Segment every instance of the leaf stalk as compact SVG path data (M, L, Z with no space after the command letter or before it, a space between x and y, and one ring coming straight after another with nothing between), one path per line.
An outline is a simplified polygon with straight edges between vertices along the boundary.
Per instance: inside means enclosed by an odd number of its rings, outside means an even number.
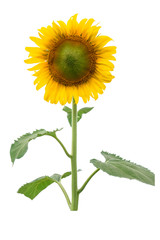
M65 189L61 183L62 182L55 182L58 184L62 191L66 199L68 205L71 210L71 203L68 195Z
M78 191L78 194L80 194L84 189L93 176L100 170L99 168L95 170L87 179L82 186Z
M70 155L63 144L58 138L57 136L53 136L58 142L60 144L64 151L66 155L70 158L72 158L72 155Z

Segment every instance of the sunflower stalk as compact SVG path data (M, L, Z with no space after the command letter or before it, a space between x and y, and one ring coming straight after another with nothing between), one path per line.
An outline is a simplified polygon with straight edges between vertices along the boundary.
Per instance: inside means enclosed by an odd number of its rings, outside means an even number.
M75 102L74 97L72 100L72 153L71 164L72 182L72 197L71 210L73 211L77 211L78 209L78 197L77 180L77 104Z

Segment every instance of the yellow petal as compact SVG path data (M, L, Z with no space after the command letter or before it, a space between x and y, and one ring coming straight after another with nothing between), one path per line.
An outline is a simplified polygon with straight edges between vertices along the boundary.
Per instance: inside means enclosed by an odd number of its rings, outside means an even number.
M43 49L46 47L45 42L44 44L44 40L41 39L36 37L30 37L31 40L37 45Z
M48 103L50 99L50 94L52 87L52 86L54 83L54 81L50 80L47 84L45 88L44 101L45 99Z
M71 34L75 34L77 31L78 26L77 17L78 14L76 14L70 18L67 23L68 33Z
M25 50L32 53L44 53L44 52L41 48L37 47L26 47Z
M96 75L95 73L94 78L105 83L107 83L111 82L114 77L110 72L107 72L103 74L100 72Z
M106 36L99 36L95 39L95 43L97 47L101 47L105 46L108 42L112 40L110 37Z
M87 21L86 17L85 19L82 19L78 25L77 28L77 33L80 35L82 32Z
M59 99L56 97L56 95L59 90L59 83L58 82L54 82L52 90L51 101L52 102L55 104L57 104Z
M99 57L100 58L114 61L116 60L116 58L110 54L106 53L102 54L100 54Z
M89 19L85 25L85 30L86 30L90 29L95 20L92 18L90 19Z
M40 63L38 64L33 67L28 69L30 71L34 71L48 67L48 63Z
M72 101L72 87L68 86L70 87L66 87L67 101L69 103L73 102Z
M29 64L41 62L42 61L38 58L30 58L23 61L28 64Z
M97 62L96 60L99 69L102 69L102 71L106 69L110 69L108 70L113 71L114 67L114 64L109 61L105 59L97 59Z
M91 90L88 83L84 83L86 84L82 84L80 87L82 88L83 94L84 92L83 98L88 100L89 101L91 93Z
M61 34L60 28L53 20L52 24L53 30L54 30L56 34Z
M39 59L43 61L48 59L48 54L42 54L30 53L28 57L31 57Z
M55 93L55 102L56 102L60 101L61 95L61 94L63 91L63 85L58 83L57 91Z
M108 53L113 54L117 53L116 52L116 47L114 46L107 46L109 47L105 47L98 51L103 54L107 53L106 54Z
M59 103L57 102L59 101L55 102L55 94L58 84L59 83L55 82L52 78L51 82L52 80L52 86L50 88L50 93L49 97L50 103L51 103L54 104L52 103L56 104Z
M97 80L94 81L95 86L96 84L102 94L103 91L100 90L105 90L106 87L104 83Z
M34 84L36 84L44 80L45 78L47 81L47 82L51 79L51 75L50 75L49 71L44 71L40 74L39 74L37 78L34 82Z
M60 98L59 101L61 105L65 105L67 101L66 87L67 86L62 85L61 88Z
M48 67L47 66L43 68L41 68L40 70L34 71L36 72L32 75L34 76L38 76L47 74L50 75L50 72Z
M62 21L57 21L61 28L61 32L65 34L67 34L67 25Z
M48 83L49 79L43 78L42 77L39 81L39 82L36 87L36 90L38 90L44 86Z
M42 39L46 38L43 36L45 35L42 35L39 31L38 33L39 37Z
M96 101L98 97L98 93L102 94L103 92L103 88L102 90L101 86L98 85L96 80L94 79L93 78L91 82L90 80L90 87L92 90L92 96Z
M54 27L48 26L46 27L48 28L43 27L40 29L39 30L43 35L42 40L43 38L44 44L45 46L50 49L52 48L52 44L54 43L56 37L56 33L53 28Z
M96 89L96 91L94 90L93 89L92 96L96 101L98 98L98 94Z
M100 27L94 26L92 26L88 32L87 36L90 41L94 40L96 37L98 33L100 28L102 27L98 26Z

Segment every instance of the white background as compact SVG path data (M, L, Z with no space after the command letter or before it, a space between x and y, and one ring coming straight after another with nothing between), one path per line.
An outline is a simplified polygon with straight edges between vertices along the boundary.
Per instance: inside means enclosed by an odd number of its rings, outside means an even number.
M1 194L0 201L0 238L4 240L13 239L19 240L52 239L77 239L142 240L160 240L159 226L160 202L160 174L159 139L160 134L159 123L159 101L160 83L159 64L160 48L159 26L160 22L158 0L138 0L130 1L126 0L98 1L45 0L9 1L1 1L0 8L0 22L1 28L0 47L0 65L1 91L0 95L1 113L1 132L0 189ZM51 105L43 100L44 89L37 92L33 83L34 79L23 60L27 58L27 54L24 50L26 46L33 46L28 36L37 36L37 29L51 24L53 20L66 20L75 13L79 14L78 19L87 18L94 18L102 27L100 32L113 38L117 49L115 68L114 74L115 78L107 87L104 94L96 101L93 100L86 104L87 107L94 106L93 110L78 123L78 165L83 171L78 174L78 182L80 187L94 168L88 161L94 157L102 161L101 150L117 154L128 160L141 164L156 173L156 188L133 180L115 178L100 172L95 176L80 196L79 212L70 212L59 188L54 183L36 197L33 201L16 192L21 185L43 175L51 175L55 173L61 173L70 170L70 163L58 144L52 139L48 137L43 137L31 142L27 153L23 158L16 161L13 168L10 160L9 151L11 143L18 137L27 132L42 128L49 130L65 127L58 135L70 151L71 131L61 105ZM70 194L70 178L63 181ZM84 107L84 102L80 101L79 108Z

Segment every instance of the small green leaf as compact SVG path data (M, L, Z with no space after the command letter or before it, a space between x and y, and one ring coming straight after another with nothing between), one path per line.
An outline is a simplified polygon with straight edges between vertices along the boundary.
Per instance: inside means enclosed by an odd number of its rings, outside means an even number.
M77 112L77 122L81 119L83 114L85 114L89 112L93 109L93 107L89 108L90 107L86 107L81 109ZM64 110L67 114L67 118L70 125L71 127L72 125L72 109L68 107L65 106L63 109L63 112Z
M39 129L41 130L37 130L32 133L28 133L22 136L11 145L10 154L12 163L14 163L16 159L18 159L24 156L28 149L28 143L32 140L37 138L38 137L46 135L54 137L56 137L56 132L61 130L62 129L58 129L54 131L50 132L43 129Z
M61 177L61 179L65 178L71 175L71 171L64 173Z
M61 179L65 178L71 175L71 171L64 173L61 177ZM80 172L81 170L82 169L78 169L77 172Z
M155 184L155 175L151 171L144 167L123 159L121 157L114 155L116 154L111 154L107 152L103 152L102 150L102 155L105 157L106 161L104 162L94 159L90 160L91 163L97 168L98 168L107 173L110 175L119 177L131 179L135 179L144 183L149 184L154 186Z
M89 108L90 107L87 107L80 109L77 114L77 122L81 119L83 114L85 114L89 112L93 109L93 107Z
M67 112L68 113L72 111L72 109L66 106L64 106L63 111Z
M72 125L72 109L66 106L64 106L63 111L65 111L67 114L67 118L70 125L71 127Z

